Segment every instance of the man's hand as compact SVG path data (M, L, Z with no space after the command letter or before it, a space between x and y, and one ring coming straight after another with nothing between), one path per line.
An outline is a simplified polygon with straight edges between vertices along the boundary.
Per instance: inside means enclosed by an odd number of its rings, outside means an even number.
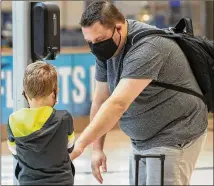
M94 150L92 156L92 160L91 164L92 172L94 176L97 180L98 182L102 184L103 183L103 179L100 172L100 167L101 167L103 172L106 172L107 171L106 160L107 160L106 156L103 151L99 150Z
M78 157L83 153L85 147L81 145L77 142L76 142L74 146L74 148L71 154L70 153L70 157L72 161L76 159Z

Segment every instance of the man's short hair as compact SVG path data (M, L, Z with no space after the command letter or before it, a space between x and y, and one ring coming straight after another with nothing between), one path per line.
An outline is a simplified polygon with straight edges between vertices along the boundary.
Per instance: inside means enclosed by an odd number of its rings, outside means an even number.
M112 28L114 27L116 22L120 22L125 23L125 18L123 14L111 3L107 1L99 0L101 1L96 1L90 4L83 13L81 19L80 23L81 27L89 27L94 24L94 23L99 21L101 24L107 28Z
M50 95L54 90L55 92L58 86L57 73L55 67L45 62L41 61L38 61L29 65L28 65L25 71L23 84L25 93L26 93L29 98L30 99L35 98L46 97Z

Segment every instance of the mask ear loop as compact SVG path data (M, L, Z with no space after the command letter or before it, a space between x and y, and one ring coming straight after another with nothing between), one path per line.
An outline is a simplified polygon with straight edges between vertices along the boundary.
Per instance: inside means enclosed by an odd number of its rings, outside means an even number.
M57 93L55 89L53 90L54 94L54 103L52 107L54 107L57 102Z
M28 108L30 108L30 107L26 94L24 90L23 90L22 94L26 100L28 105Z
M116 24L114 27L113 33L111 37L111 39L114 35L116 27Z
M115 32L116 26L115 24L113 33L111 37L112 38ZM120 38L118 46L120 45L121 39L121 34L118 32L120 36Z
M121 40L121 34L118 35L120 35L120 39L118 44L118 48L119 47Z

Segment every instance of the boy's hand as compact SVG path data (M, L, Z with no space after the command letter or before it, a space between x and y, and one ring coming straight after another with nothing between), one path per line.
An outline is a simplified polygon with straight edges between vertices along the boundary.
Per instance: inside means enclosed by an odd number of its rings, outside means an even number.
M74 148L71 154L70 153L70 157L72 161L78 157L83 153L84 149L84 148L81 144L80 145L77 141L74 146Z

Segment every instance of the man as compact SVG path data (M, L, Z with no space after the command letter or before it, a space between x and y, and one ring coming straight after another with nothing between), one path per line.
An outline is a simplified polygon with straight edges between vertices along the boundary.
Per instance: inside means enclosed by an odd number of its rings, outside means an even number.
M203 101L194 96L163 88L150 86L152 81L159 81L176 85L192 89L200 93L202 93L193 75L187 60L180 48L174 41L158 36L150 36L139 40L126 53L125 49L127 37L134 37L134 33L145 28L152 28L151 26L134 20L126 20L116 7L108 2L104 1L99 1L91 4L84 12L81 19L81 23L83 34L90 47L92 52L97 57L96 66L96 88L91 110L91 123L83 132L78 139L73 152L70 158L74 159L82 153L87 145L93 142L92 168L93 174L101 184L103 181L100 171L100 166L106 172L106 157L103 151L103 146L106 133L112 129L119 121L121 130L130 137L133 149L133 154L165 154L165 172L164 176L166 185L188 185L194 168L205 140L207 125L207 109ZM156 185L160 184L160 167L159 160L153 159L149 159L140 161L140 184ZM132 155L130 158L130 184L134 185L134 160Z

